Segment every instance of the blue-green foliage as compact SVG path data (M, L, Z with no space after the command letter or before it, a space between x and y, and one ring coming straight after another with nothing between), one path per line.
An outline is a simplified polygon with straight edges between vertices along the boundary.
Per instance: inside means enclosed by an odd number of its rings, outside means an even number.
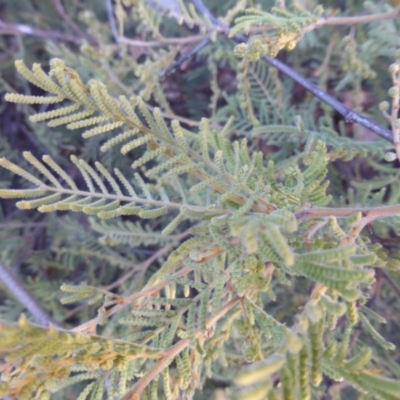
M214 7L224 23L232 23L231 36L243 31L249 34L249 41L234 49L224 37L195 57L207 56L208 64L176 78L194 98L176 103L170 88L158 76L177 56L183 37L179 23L215 40L210 20L199 14L189 2L125 1L114 3L116 20L133 38L138 31L149 36L152 45L137 58L133 52L146 44L110 43L113 34L104 18L89 10L80 13L80 19L100 45L82 43L80 54L53 43L47 47L54 56L48 67L17 60L15 69L36 89L26 94L8 93L5 99L22 107L32 127L38 126L43 151L25 149L20 158L9 138L0 139L0 165L6 177L0 183L0 198L17 200L20 222L4 224L14 241L1 234L0 255L10 261L20 250L16 237L33 227L47 230L46 244L24 263L35 275L26 286L35 293L53 293L59 286L64 293L60 304L53 295L46 308L67 324L65 330L34 326L23 315L17 323L0 322L1 395L22 399L73 396L79 399L191 399L211 389L216 397L244 399L307 399L349 395L338 385L328 386L327 382L343 382L372 399L400 399L399 370L390 359L398 349L389 329L380 331L384 319L370 307L386 267L393 270L400 266L386 241L398 232L398 169L381 163L387 143L356 140L315 100L294 101L291 97L296 89L260 60L263 55L275 56L282 49L290 50L321 22L319 7L302 8L295 2L286 9L283 3L233 1ZM333 41L324 57L314 56L321 64L331 57L342 88L355 75L354 91L360 90L364 64L342 56L347 65L338 63L338 49ZM362 46L374 57L391 55L367 43L374 38L387 46L396 46L371 28ZM195 89L203 76L210 76L211 100L196 96ZM328 48L330 38L306 36L302 46ZM20 312L18 307L6 303L0 311L3 320ZM50 139L48 129L63 132L59 152ZM373 223L372 240L363 226ZM369 169L372 179L363 179L363 167ZM58 277L45 283L45 271ZM395 21L385 29L398 30ZM32 218L29 223L22 222L22 215ZM368 79L375 67L371 60ZM224 72L229 82L219 81Z

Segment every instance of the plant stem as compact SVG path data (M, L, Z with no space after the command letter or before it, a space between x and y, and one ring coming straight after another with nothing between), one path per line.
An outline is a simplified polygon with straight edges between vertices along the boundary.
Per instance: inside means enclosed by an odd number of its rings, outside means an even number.
M399 16L400 10L397 8L393 10L385 13L370 15L362 15L347 17L331 17L321 18L315 25L315 27L330 25L352 25L361 24L379 21L396 18Z
M381 126L375 121L365 117L352 110L330 95L310 82L286 64L274 58L264 56L262 59L270 65L274 67L284 74L289 77L324 102L329 105L345 118L346 123L357 123L365 127L375 133L379 136L393 143L393 132ZM202 0L192 0L199 13L207 17L217 28L226 29L217 18L216 19L204 5ZM163 78L167 73L184 61L182 57L159 75ZM370 22L366 16L360 17L351 17L341 20L348 20L352 18L353 23ZM387 19L389 14L391 19L399 15L399 9L390 13L380 14L386 16L378 19ZM238 43L247 42L247 38L243 35L237 35L232 38ZM211 43L210 39L206 39L198 45L200 49ZM330 18L331 24L338 24L338 19ZM195 53L192 53L185 58L185 60L191 57Z
M112 33L114 39L117 44L120 44L120 35L119 35L113 11L112 2L111 0L105 0L107 15L109 21L110 29Z
M109 285L104 288L105 290L110 291L116 287L121 285L128 279L136 272L140 270L142 272L146 270L155 261L171 251L176 244L177 243L172 243L165 246L159 250L150 257L144 261L136 265L127 273L116 281ZM173 236L174 242L178 242L186 237L190 234L190 230L186 230L186 231L180 234Z
M189 345L189 339L186 338L181 340L165 351L163 356L161 358L120 400L139 400L143 391L154 378L165 368L170 364L173 359ZM210 329L221 318L236 305L240 302L241 298L236 296L223 306L218 313L209 318L206 324L206 329ZM203 333L197 330L195 333L196 338L200 337Z
M340 218L345 218L353 215L358 212L360 212L371 221L379 218L391 216L400 215L400 204L391 205L378 207L363 207L341 208L320 207L310 208L305 208L301 211L296 214L296 218L299 220L304 220L314 218L321 218L328 217L332 216Z
M51 324L57 328L62 330L62 326L55 322L47 313L37 302L13 273L0 262L0 280L8 291L13 294L16 300L24 306L32 315L35 319L40 325L47 326Z
M48 31L31 27L31 26L20 24L13 24L5 22L0 19L0 35L12 35L21 36L25 35L32 36L42 37L46 39L55 41L59 41L59 40L73 43L77 45L81 44L82 40L80 37L73 36L56 31Z

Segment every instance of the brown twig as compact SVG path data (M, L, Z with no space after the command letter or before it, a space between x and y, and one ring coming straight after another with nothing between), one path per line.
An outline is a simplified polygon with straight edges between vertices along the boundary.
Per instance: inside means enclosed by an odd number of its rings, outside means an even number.
M181 340L165 351L163 356L156 363L127 393L120 400L139 400L143 391L154 378L181 352L189 345L189 339L186 338ZM218 313L209 318L206 324L206 329L212 328L215 323L240 302L241 297L237 296L233 298L222 307ZM200 336L205 333L198 330L194 334L196 339Z
M400 12L400 9L397 8L388 12L379 14L371 15L361 15L346 17L325 17L321 18L314 24L307 28L307 31L315 29L315 28L330 25L355 25L374 22L380 21L397 18Z
M171 251L176 244L176 242L179 242L190 234L189 230L184 232L173 237L174 243L169 244L156 252L150 257L144 261L136 265L127 273L116 281L109 285L103 289L110 291L116 287L121 285L128 279L138 271L144 271L149 268L150 265L158 259Z
M297 220L304 220L314 218L321 218L328 217L332 216L340 218L344 218L349 217L353 215L358 212L362 213L366 219L363 221L364 226L370 222L376 219L396 215L400 215L400 204L396 204L394 205L390 205L378 207L362 207L340 208L320 207L306 208L296 214Z
M151 296L158 292L170 283L170 279L164 279L149 287L146 287L140 291L135 293L130 296L123 298L123 302L117 304L110 309L105 312L105 317L109 317L137 300L141 299L142 297ZM93 319L76 327L71 330L73 332L89 332L93 333L98 323L99 319L98 317ZM185 267L172 275L175 277L179 277L185 275L193 269L189 267Z

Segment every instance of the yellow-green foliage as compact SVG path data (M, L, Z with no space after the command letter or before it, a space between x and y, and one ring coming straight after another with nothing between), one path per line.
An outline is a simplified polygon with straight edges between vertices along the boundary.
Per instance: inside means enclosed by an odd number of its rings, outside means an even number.
M312 49L322 69L314 73L323 88L331 57L335 66L334 79L343 87L354 81L354 91L361 94L361 78L379 79L374 61L394 59L398 41L380 37L376 26L382 18L371 19L372 28L340 42L335 36L316 39L315 29L342 23L332 15L341 12L311 2L299 2L269 1L228 1L217 6L220 20L213 18L195 1L180 2L117 0L108 16L117 25L112 28L90 10L80 11L79 20L87 26L92 42L82 44L79 52L54 44L47 47L55 54L48 67L17 60L14 66L34 94L7 93L5 99L20 106L29 117L25 124L39 131L46 151L25 148L21 157L0 141L0 165L6 177L0 184L0 199L14 200L24 219L32 218L32 226L49 229L44 236L50 244L37 254L32 244L28 284L40 295L45 283L38 278L44 270L57 276L45 293L54 293L57 287L67 295L52 300L47 308L65 327L35 325L22 314L16 324L6 318L19 312L0 314L0 397L23 399L202 399L318 399L331 398L400 399L400 377L396 336L392 334L399 321L398 300L383 292L395 306L387 312L389 328L380 330L383 276L397 290L386 271L399 269L399 252L392 244L400 233L400 199L398 163L388 166L383 157L389 144L382 141L371 143L350 138L328 109L306 99L299 106L291 96L291 86L260 59L290 50L302 57ZM196 73L178 69L181 105L174 103L170 87L159 78L189 39L186 29L199 31L192 43L209 38L211 49L206 51L211 78L211 100L196 100ZM0 256L8 260L20 248L4 239L0 246ZM392 8L367 4L371 17L386 12L397 16ZM358 39L372 60L359 60L355 51ZM51 146L48 128L64 138ZM398 38L400 24L391 20L392 37ZM223 35L244 41L235 48ZM383 44L387 55L364 38ZM227 73L230 83L223 86L218 76ZM126 32L149 40L126 39ZM399 98L395 81L391 99Z

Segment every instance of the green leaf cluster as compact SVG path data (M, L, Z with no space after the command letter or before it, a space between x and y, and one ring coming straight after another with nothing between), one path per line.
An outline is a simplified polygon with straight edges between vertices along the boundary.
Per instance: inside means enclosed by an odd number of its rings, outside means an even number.
M312 100L297 101L291 98L295 89L260 59L295 47L302 58L305 50L324 48L323 59L317 51L315 59L327 66L332 57L336 80L343 89L353 77L355 93L361 93L361 79L379 79L374 62L385 55L362 36L388 43L374 28L345 43L323 35L319 42L313 35L324 19L320 7L265 1L230 1L215 7L223 23L232 23L228 37L247 33L250 39L234 48L206 15L200 15L189 1L172 2L116 0L114 17L119 25L118 39L101 17L89 10L80 13L80 21L100 44L83 43L78 52L54 43L47 48L54 55L48 66L16 60L15 66L28 90L23 95L8 88L6 100L17 105L37 134L44 149L25 148L20 157L8 137L0 138L2 177L0 193L5 212L10 209L10 200L16 200L18 222L1 221L8 234L0 232L0 258L14 261L22 248L16 238L42 228L45 245L34 241L23 265L31 276L24 281L33 295L52 296L45 308L66 328L37 326L22 315L16 324L11 321L22 309L6 301L0 308L0 396L21 399L190 399L211 397L225 399L316 399L331 398L400 399L398 339L393 335L399 321L398 300L382 281L397 287L386 271L399 269L399 251L393 243L400 231L400 197L398 164L383 162L388 143L356 140L325 106ZM175 58L187 38L184 29L195 30L213 42L195 60L207 55L207 64L190 71L178 71L174 80L162 82L159 75ZM144 45L122 37L123 30L133 35L140 31L149 37L148 49L138 56L133 52ZM191 95L179 105L169 84L186 85ZM194 88L210 77L210 100L196 96ZM371 57L370 63L357 59L355 52L358 40ZM54 130L62 136L58 149L48 138ZM328 78L322 70L317 73L322 87ZM397 22L390 23L396 35L400 29ZM225 72L230 82L220 82ZM347 53L338 55L345 44Z

